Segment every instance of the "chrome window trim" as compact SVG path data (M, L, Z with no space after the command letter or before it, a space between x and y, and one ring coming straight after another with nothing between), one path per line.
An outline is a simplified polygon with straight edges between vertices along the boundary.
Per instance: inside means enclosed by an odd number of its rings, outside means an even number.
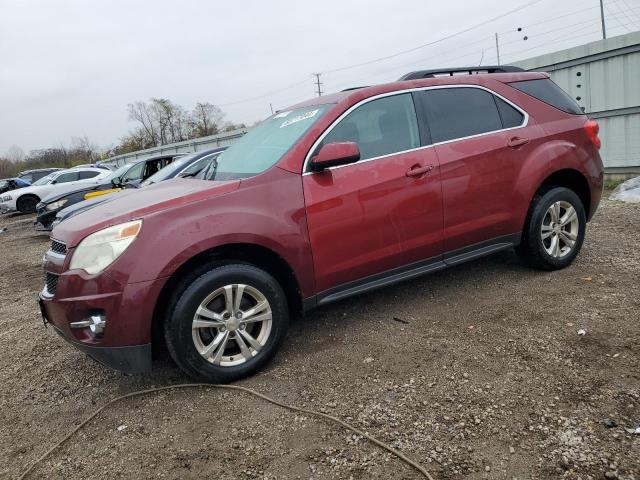
M511 127L453 139L422 146L411 149L405 150L370 158L345 165L341 165L327 168L326 170L330 170L347 167L396 155L435 147L436 146L459 141L493 134L506 131L514 130L526 127L529 121L529 114L522 108L503 96L488 88L480 85L470 84L461 84L457 85L442 85L412 88L379 94L362 100L352 106L340 115L318 138L307 153L304 162L302 172L303 176L318 173L308 170L311 155L321 141L348 115L354 110L367 103L374 100L385 97L428 90L458 88L473 88L484 90L501 99L521 113L523 116L523 122L519 125L515 127Z

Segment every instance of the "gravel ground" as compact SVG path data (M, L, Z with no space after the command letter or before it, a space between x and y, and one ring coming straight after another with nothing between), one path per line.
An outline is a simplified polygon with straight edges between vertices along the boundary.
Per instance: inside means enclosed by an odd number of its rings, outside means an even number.
M640 437L624 430L640 424L640 205L605 201L589 226L583 252L569 269L548 274L525 268L512 252L504 252L463 266L325 307L294 323L280 353L264 372L239 383L291 404L322 410L337 416L391 444L427 468L435 478L615 478L640 479ZM286 411L244 394L212 390L183 390L128 399L107 409L33 471L31 478L191 478L210 476L221 479L330 478L420 478L418 473L372 444L320 419ZM32 217L0 216L0 246L3 257L0 272L0 478L14 478L83 419L114 397L140 389L187 381L169 361L158 362L151 376L127 376L107 370L73 349L40 322L35 298L42 285L41 258L48 245L48 237L32 233Z

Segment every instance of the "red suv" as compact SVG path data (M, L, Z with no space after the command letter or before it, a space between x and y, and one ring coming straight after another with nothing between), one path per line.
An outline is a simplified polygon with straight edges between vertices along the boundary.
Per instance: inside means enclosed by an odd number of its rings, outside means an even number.
M176 179L140 190L131 189L58 225L52 233L52 245L45 257L46 285L39 296L43 318L75 346L106 365L127 372L142 372L151 368L152 346L166 344L173 359L189 375L208 382L231 381L255 372L273 356L285 335L290 316L325 304L513 247L534 267L549 270L567 267L577 255L584 240L586 224L598 207L603 183L603 167L599 154L598 125L586 117L576 103L544 74L505 67L492 73L458 75L429 71L414 72L393 83L349 90L307 101L272 115L225 152L197 179Z

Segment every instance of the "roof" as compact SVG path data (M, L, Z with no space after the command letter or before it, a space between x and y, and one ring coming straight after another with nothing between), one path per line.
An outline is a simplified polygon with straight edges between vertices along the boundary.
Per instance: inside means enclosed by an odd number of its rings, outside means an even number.
M48 171L54 172L53 171L63 170L63 168L57 167L46 167L48 168L31 169L22 171L18 174L20 175L37 172Z
M482 84L489 80L497 80L505 83L543 78L548 78L547 73L537 72L525 72L515 66L512 71L501 73L482 73L467 75L449 75L421 77L416 79L400 80L388 83L359 88L349 89L320 97L316 97L293 105L283 110L319 105L335 104L348 99L356 99L360 100L375 95L414 88L443 85L470 84ZM417 76L421 73L428 74L454 71L457 69L439 69L414 72L406 75ZM468 71L467 66L459 71Z

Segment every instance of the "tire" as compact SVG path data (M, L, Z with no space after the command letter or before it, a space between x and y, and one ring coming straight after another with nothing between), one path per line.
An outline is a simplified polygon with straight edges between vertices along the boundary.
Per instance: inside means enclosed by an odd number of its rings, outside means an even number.
M289 318L287 299L281 287L275 279L265 271L251 265L235 264L211 265L211 269L183 287L172 303L173 307L164 324L164 335L169 353L178 366L186 373L197 380L212 383L226 383L251 375L264 366L275 354L286 334ZM236 304L239 290L241 292L239 309Z
M586 227L586 215L581 199L571 190L564 187L554 187L548 190L537 193L532 201L522 235L522 241L517 250L521 257L532 267L544 270L556 270L564 268L571 264L581 249L584 240ZM572 208L575 216L571 213Z
M36 213L36 206L40 200L37 196L28 194L19 198L16 205L17 210L23 213Z

